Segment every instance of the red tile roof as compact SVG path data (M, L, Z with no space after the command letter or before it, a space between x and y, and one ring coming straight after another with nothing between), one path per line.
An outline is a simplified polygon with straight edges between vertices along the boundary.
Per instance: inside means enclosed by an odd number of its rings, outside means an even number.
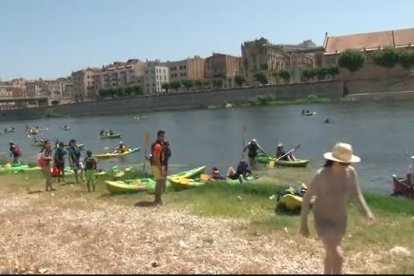
M414 46L414 28L409 29L405 29L377 32L358 34L353 35L337 36L327 36L324 43L325 53L328 54L339 52L338 53L345 51L347 49L356 49L360 50L365 49L369 50L387 47L402 47L406 46L410 44Z

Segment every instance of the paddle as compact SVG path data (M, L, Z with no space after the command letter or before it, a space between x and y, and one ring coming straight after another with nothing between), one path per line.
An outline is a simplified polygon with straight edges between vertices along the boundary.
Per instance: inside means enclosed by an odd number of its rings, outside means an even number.
M147 156L147 148L150 141L150 134L149 132L145 132L144 135L144 145L145 149L144 153L143 170L145 173L145 165L146 161L145 163Z
M268 167L273 168L275 166L276 162L280 160L291 153L297 149L301 147L301 144L299 144L295 146L290 150L283 155L276 159L277 160L271 161L269 162Z
M247 129L244 125L243 130L243 141L242 154L242 158L240 159L244 159L244 154L245 150L244 152L245 142L247 131Z

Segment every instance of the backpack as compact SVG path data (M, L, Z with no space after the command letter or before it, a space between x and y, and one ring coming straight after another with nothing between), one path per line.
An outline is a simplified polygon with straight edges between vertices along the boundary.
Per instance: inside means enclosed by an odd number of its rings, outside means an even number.
M41 157L42 153L41 152L37 154L36 159L37 163L39 167L44 167L46 164L46 160Z
M160 157L160 163L164 165L168 163L168 159L171 157L172 153L171 154L171 149L164 146L160 143L158 141L154 143L153 143L151 147L151 152L150 159L149 157L151 164L153 161L153 154L154 148L156 144L160 144L162 148L162 151Z

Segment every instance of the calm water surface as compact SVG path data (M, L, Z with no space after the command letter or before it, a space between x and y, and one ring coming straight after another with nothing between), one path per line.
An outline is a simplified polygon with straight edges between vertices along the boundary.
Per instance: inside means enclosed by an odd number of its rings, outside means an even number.
M414 102L374 102L369 103L324 104L277 106L175 111L148 113L145 120L134 120L134 114L111 116L73 118L60 118L36 120L17 121L0 124L0 129L14 125L18 132L0 135L0 151L3 158L8 158L8 143L11 139L20 145L26 160L33 160L39 148L31 145L31 139L26 136L25 129L26 125L37 125L48 128L40 137L62 140L66 142L71 138L75 138L95 153L102 153L117 145L121 140L130 147L144 147L144 133L149 132L153 142L158 129L163 129L172 146L171 170L175 171L202 165L219 166L224 172L230 164L235 166L240 158L243 141L243 125L247 128L246 142L255 137L267 152L274 153L277 143L282 142L287 150L297 143L302 145L295 155L299 158L311 160L310 170L314 171L324 162L322 154L331 149L335 142L341 141L353 144L355 154L362 158L362 162L356 166L358 171L363 189L389 193L391 189L391 174L395 173L399 175L405 174L410 162L410 155L414 155L413 141L414 111ZM101 166L107 168L116 164L134 164L143 162L143 151L137 154L133 154L121 160L117 159L101 162ZM110 128L122 134L122 139L99 139L98 134L102 128ZM316 112L317 116L301 116L300 111L304 108ZM65 123L73 128L69 131L60 130ZM322 123L326 118L330 118L331 124Z

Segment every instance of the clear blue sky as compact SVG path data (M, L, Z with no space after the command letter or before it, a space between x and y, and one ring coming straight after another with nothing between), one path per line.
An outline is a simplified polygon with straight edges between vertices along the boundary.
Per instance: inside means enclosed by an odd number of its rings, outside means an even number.
M318 45L322 45L325 32L331 36L414 27L414 0L351 0L343 1L301 0L291 1L269 0L67 0L0 0L0 79L7 80L18 77L31 78L52 78L68 76L71 72L88 66L97 67L117 61L122 61L132 58L147 59L178 60L195 55L206 57L216 52L241 56L240 46L244 41L253 40L262 36L274 43L298 43L310 38Z

